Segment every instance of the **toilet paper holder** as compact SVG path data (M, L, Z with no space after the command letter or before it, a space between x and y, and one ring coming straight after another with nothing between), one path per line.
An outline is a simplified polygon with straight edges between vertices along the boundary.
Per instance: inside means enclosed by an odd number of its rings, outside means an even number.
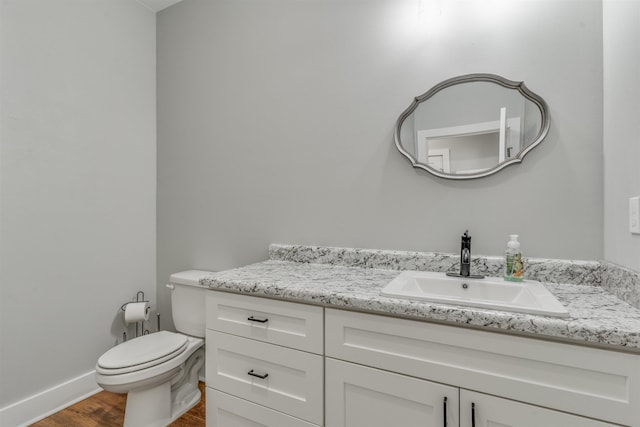
M124 303L121 307L121 309L124 313L128 304L135 303L149 303L149 300L145 300L143 291L138 291L136 295L136 300ZM142 334L145 335L149 333L149 330L144 330L144 321L135 322L136 328L135 338L139 336L139 327L141 331L142 329ZM150 306L146 308L146 314L150 313L149 312L151 307Z
M149 300L145 300L144 297L144 292L142 291L138 291L136 295L136 300L134 301L130 301L125 303L121 306L121 310L124 311L126 310L126 306L131 303L147 302L151 302Z

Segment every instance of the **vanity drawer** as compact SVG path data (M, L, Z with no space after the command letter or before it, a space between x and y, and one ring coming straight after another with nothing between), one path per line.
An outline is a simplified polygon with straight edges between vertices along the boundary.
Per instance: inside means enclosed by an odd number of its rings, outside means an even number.
M207 387L206 398L206 421L207 427L254 427L257 425L267 427L315 427L315 425L291 416L285 414L212 389Z
M325 309L326 351L327 356L396 372L524 402L622 424L637 426L640 419L640 355L616 352L599 349L417 321L331 309Z
M323 311L321 307L229 293L213 291L207 294L207 328L253 339L319 354L323 354Z
M316 424L322 424L323 416L323 356L313 354L210 330L207 330L206 375L207 386L218 390L294 416Z

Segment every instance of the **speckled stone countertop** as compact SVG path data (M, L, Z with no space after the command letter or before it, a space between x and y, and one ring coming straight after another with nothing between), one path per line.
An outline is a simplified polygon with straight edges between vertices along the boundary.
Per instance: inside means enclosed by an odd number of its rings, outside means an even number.
M602 346L624 351L640 352L640 311L607 292L599 286L555 283L543 283L569 311L571 317L559 318L407 300L382 296L380 290L399 274L399 269L353 267L330 263L272 260L211 274L201 279L201 283L213 289L321 305L328 307L365 311L374 314L383 314L485 329L500 332L512 332L544 338L597 346Z

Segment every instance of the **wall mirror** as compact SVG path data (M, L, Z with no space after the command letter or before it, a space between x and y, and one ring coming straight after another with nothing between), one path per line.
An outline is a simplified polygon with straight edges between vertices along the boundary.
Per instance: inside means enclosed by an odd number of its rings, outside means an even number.
M395 142L399 151L409 159L414 167L423 169L437 176L450 179L470 179L488 176L512 164L520 163L526 154L544 139L549 129L549 117L547 105L542 98L528 89L523 82L515 82L493 74L471 74L448 79L438 84L425 93L417 97L398 119L395 130Z

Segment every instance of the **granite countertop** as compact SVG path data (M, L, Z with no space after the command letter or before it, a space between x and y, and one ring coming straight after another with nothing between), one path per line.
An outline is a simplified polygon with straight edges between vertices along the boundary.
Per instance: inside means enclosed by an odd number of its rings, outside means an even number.
M240 268L214 273L202 279L201 283L213 289L322 305L326 307L356 310L446 323L454 325L478 327L490 330L515 332L539 337L599 346L605 346L624 351L640 352L640 311L597 286L543 283L569 311L571 317L559 318L407 300L382 296L380 290L399 274L398 270L352 267L338 265L270 260Z

